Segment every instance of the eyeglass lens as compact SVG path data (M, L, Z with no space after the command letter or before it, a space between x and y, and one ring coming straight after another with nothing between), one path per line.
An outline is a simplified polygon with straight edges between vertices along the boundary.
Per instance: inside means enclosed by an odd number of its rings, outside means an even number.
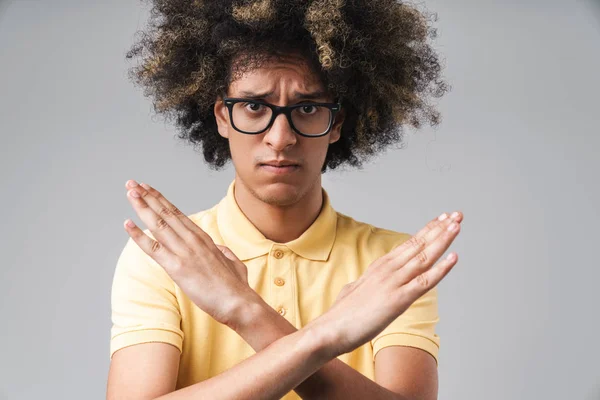
M245 102L239 102L234 104L232 111L233 124L239 129L246 132L254 133L262 131L267 127L271 119L273 111L268 107L260 104ZM326 107L307 104L301 107L293 109L291 113L293 125L297 130L306 135L320 135L327 131L331 118L331 110Z

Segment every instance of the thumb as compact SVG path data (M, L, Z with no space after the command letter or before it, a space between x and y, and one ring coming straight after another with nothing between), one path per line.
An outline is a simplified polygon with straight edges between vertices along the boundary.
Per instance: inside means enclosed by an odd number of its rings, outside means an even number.
M229 259L234 262L234 267L241 279L248 283L248 273L247 268L244 263L239 260L239 259L228 247L220 245L216 245L225 256Z
M229 259L233 261L240 261L235 254L227 247L222 245L218 245L219 244L216 245L225 256Z

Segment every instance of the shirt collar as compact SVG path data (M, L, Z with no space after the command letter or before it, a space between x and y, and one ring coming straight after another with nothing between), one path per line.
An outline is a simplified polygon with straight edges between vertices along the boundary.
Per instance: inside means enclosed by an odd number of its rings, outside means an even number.
M229 186L226 196L222 199L217 208L217 222L219 230L226 246L230 248L238 258L242 261L268 254L275 242L268 239L248 220L239 207L234 196L235 179ZM317 261L324 261L328 259L335 239L337 224L337 212L331 207L329 197L326 191L322 188L323 202L321 210L317 218L307 230L298 238L282 244L301 257Z

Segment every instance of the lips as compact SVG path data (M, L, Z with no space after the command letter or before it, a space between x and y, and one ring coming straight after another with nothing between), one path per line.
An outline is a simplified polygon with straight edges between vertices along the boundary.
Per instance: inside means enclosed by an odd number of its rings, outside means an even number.
M290 167L294 167L298 165L296 164L261 164L261 166L267 166L279 168Z
M259 165L263 166L282 167L292 167L297 166L300 164L290 161L273 161L271 162L262 163Z
M266 172L278 175L285 174L289 174L293 173L299 169L299 164L288 162L272 162L266 163L259 164L259 167Z

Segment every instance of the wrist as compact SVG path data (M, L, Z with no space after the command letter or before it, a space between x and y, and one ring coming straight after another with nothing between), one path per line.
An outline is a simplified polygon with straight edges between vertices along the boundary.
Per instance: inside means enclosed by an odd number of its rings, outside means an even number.
M265 307L269 307L260 296L253 290L249 287L249 291L244 295L238 297L238 300L231 313L231 317L228 321L226 325L239 334L242 332L247 331L250 326L257 320L261 319L265 312Z
M309 344L318 357L326 362L339 356L337 350L339 339L337 334L334 329L332 329L331 325L327 325L322 318L317 318L309 323L301 330L305 332L307 338L311 340Z

